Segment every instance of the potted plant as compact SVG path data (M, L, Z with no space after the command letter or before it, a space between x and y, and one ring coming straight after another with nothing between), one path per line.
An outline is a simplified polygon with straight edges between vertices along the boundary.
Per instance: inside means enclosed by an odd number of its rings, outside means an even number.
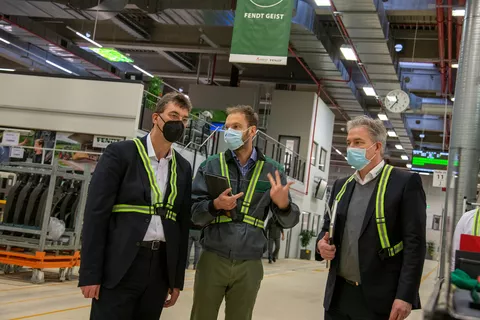
M312 238L315 237L315 233L313 231L309 230L302 230L300 234L300 240L302 248L300 254L300 259L310 260L311 258L311 251L307 249L310 243Z
M435 253L435 242L433 241L429 241L428 240L427 245L426 259L431 260L433 260Z

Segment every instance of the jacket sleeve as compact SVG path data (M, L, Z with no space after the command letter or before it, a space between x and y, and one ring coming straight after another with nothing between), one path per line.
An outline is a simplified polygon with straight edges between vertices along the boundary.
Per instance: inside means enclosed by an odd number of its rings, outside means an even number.
M82 243L81 262L79 274L79 286L97 285L102 283L104 256L108 233L110 219L124 171L120 157L122 153L116 144L111 144L105 150L96 167L90 183L84 217L82 236Z
M298 206L292 202L292 198L289 192L288 198L289 196L290 206L285 210L281 210L275 203L271 202L270 208L273 214L277 220L279 225L283 228L287 229L292 228L297 225L299 221L300 211ZM286 176L284 172L280 172L282 186L287 184L287 180Z
M209 195L206 183L204 176L205 168L204 166L200 166L195 177L192 188L192 222L196 225L204 227L214 220L219 215L223 214L223 210L216 210L213 205L213 199Z
M315 260L318 261L322 261L325 259L323 259L318 251L318 243L325 235L325 233L329 231L330 221L330 217L327 210L325 210L324 215L324 221L322 229L317 237L316 243L315 246ZM332 190L328 204L329 208L333 208L333 204L336 194L335 194L337 182L336 180L333 185Z
M425 257L426 251L426 198L421 179L418 174L412 175L407 183L403 192L400 214L403 243L403 262L397 289L396 298L412 304L415 302L420 285Z
M178 221L180 228L179 251L178 257L176 277L174 287L183 290L184 286L185 270L187 255L189 231L191 223L191 202L192 180L192 171L190 165L188 165L188 172L184 179L186 179L187 183L185 190L185 193L182 199L181 217Z

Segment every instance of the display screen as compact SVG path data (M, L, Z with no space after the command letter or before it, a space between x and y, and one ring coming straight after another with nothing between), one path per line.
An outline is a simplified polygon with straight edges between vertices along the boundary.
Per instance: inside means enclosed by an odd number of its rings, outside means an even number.
M131 63L135 61L113 48L103 48L91 47L90 50L96 53L109 61L114 62L126 62Z
M412 169L415 170L428 172L432 172L435 170L447 170L449 154L445 152L427 151L417 150L413 150L412 159Z

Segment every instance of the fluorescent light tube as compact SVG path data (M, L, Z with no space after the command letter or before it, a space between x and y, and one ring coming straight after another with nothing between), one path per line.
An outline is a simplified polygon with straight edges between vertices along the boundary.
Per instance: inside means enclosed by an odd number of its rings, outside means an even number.
M453 103L455 101L455 97L451 97L450 99Z
M423 172L417 172L421 175L425 175L429 176L430 174L431 173Z
M73 74L73 72L69 70L54 63L48 60L46 60L47 63L67 73L72 74Z
M153 78L154 76L141 68L135 65L133 65L133 67L140 71L148 76Z
M349 158L345 157L345 160L348 161L348 159Z
M385 114L378 114L378 118L383 121L387 121L389 120L387 115Z
M67 29L71 30L73 32L78 36L88 41L96 46L101 48L103 46L93 40L77 31L72 28L68 26L67 25Z
M341 51L343 55L346 60L355 61L357 61L358 60L356 55L354 51L351 46L345 44L340 47L340 51Z
M452 11L452 15L456 17L463 16L465 16L465 9L453 9Z
M398 144L394 146L397 148L395 149L402 150L403 150L403 146L399 144Z
M334 150L339 154L342 155L342 152L337 149Z
M406 167L410 169L412 168L412 164L406 164Z
M319 6L331 6L331 4L330 0L315 0L316 5Z
M0 71L11 72L15 72L15 69L1 68L0 67Z
M453 68L458 68L459 66L459 64L457 63L455 63L450 66Z
M373 87L369 86L364 86L363 89L364 93L368 96L376 96L376 93Z
M401 156L402 160L407 160L410 158L406 155L403 155Z
M389 130L387 133L389 137L397 137L397 135L395 131Z
M2 38L0 38L0 42L1 41L7 44L10 44L10 42Z

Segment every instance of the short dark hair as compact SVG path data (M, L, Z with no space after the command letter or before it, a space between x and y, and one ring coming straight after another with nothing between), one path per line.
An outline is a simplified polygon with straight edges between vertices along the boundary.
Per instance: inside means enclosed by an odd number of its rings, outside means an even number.
M245 105L240 105L236 106L227 108L227 115L233 114L236 113L240 113L244 114L248 123L249 127L254 126L258 127L259 117L258 115L251 106Z
M192 108L192 105L190 99L185 95L181 93L176 92L172 92L167 94L166 94L159 100L158 101L156 106L155 113L162 113L165 109L166 105L171 102L172 103L181 108L184 109L188 110L190 112Z

